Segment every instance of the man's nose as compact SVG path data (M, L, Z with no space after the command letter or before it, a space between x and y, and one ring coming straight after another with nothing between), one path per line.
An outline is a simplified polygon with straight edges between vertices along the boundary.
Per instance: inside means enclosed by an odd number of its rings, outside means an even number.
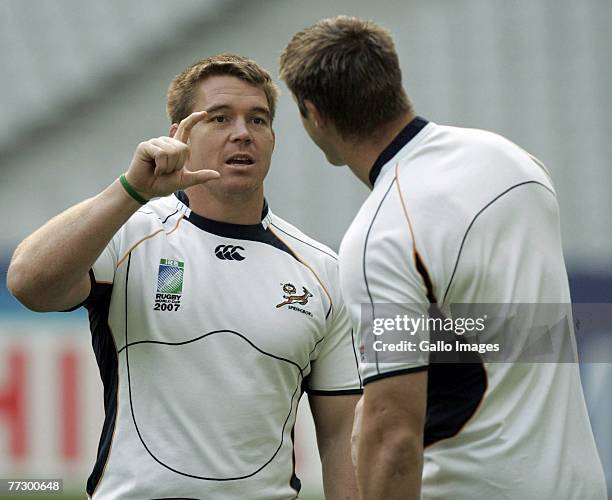
M250 142L252 138L246 122L246 121L242 119L238 119L234 121L233 127L231 133L231 138L230 138L232 142Z

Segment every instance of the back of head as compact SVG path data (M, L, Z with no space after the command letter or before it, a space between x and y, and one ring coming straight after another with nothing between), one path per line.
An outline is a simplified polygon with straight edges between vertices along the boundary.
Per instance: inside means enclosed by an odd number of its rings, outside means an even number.
M306 117L305 100L311 101L325 117L331 120L340 134L345 138L362 138L374 133L382 125L411 110L411 104L402 86L399 62L391 36L388 31L372 22L353 17L339 16L324 19L294 35L282 54L280 61L280 75L296 98L302 115Z
M230 76L235 77L263 90L266 96L272 120L275 114L276 104L279 93L278 87L273 83L269 73L254 61L245 57L233 54L219 54L201 60L186 69L174 78L169 87L167 95L167 113L172 123L178 123L192 113L196 97L197 84L207 78L213 76Z

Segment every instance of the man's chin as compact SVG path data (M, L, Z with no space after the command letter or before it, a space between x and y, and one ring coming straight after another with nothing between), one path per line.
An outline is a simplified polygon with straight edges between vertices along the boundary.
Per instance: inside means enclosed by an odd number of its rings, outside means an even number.
M331 156L326 154L326 158L328 162L334 166L338 166L338 167L347 165L346 164L346 162L340 158Z
M233 197L242 197L244 196L249 197L263 187L262 184L249 179L237 179L230 182L226 182L223 184L215 187L217 191L224 196Z

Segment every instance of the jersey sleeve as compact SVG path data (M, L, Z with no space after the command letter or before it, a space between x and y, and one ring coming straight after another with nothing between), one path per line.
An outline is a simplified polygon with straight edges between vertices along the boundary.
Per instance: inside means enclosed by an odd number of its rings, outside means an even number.
M87 307L101 298L107 296L109 291L112 287L117 261L117 254L116 247L118 235L116 234L104 249L89 271L90 285L90 292L87 298L82 302L61 312L71 312L83 307Z
M360 348L361 358L360 367L364 385L381 378L426 370L429 364L429 355L430 333L427 326L430 317L427 303L419 302L394 303L386 302L376 302L373 308L368 304L362 304L360 335ZM372 300L386 300L382 298Z
M104 283L109 284L113 283L116 266L117 266L118 256L116 248L116 240L117 236L115 236L105 248L92 267L93 274L97 283Z
M91 284L91 288L90 293L83 305L87 305L97 301L100 298L107 295L109 289L113 286L118 257L118 243L120 236L119 231L111 240L94 263L89 273Z
M321 342L317 355L312 364L312 369L307 381L306 391L312 394L330 395L339 394L362 394L362 389L361 376L360 376L355 335L351 326L347 309L339 292L335 297L329 329Z
M359 260L361 267L359 275L352 278L359 283L352 285L361 289L360 301L352 315L358 325L361 359L361 374L365 384L384 377L426 370L429 364L429 352L427 348L431 336L428 327L430 308L431 285L426 267L413 242L412 233L397 193L394 189L380 207L378 218L373 221Z

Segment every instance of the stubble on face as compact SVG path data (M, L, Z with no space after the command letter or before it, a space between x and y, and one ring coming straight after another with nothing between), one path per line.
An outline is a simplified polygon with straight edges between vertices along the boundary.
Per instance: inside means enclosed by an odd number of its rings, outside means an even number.
M190 143L192 151L188 168L195 170L204 168L218 171L221 175L220 179L198 186L213 196L228 197L263 196L263 181L269 169L274 145L274 134L271 127L271 120L267 100L263 90L235 77L227 76L212 76L200 82L193 111L204 110L208 112L207 118L193 129Z

